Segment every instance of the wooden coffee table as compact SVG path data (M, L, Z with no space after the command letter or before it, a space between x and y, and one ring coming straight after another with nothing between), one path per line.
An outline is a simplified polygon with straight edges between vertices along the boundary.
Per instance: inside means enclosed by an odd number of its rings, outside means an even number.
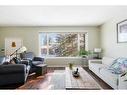
M75 89L80 90L84 90L82 89L87 90L94 90L101 89L101 88L97 82L85 71L82 67L73 67L72 71L69 67L66 67L66 89L71 90L77 90ZM77 70L75 69L78 68L79 69L80 77L77 78L73 77L72 72L73 70Z

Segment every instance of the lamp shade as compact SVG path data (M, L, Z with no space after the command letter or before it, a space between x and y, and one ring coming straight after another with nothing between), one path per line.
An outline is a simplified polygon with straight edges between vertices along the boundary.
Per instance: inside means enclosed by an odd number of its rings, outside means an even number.
M101 48L96 48L95 47L94 52L100 53L101 52Z
M18 50L18 53L22 53L26 51L28 49L24 46L22 47Z

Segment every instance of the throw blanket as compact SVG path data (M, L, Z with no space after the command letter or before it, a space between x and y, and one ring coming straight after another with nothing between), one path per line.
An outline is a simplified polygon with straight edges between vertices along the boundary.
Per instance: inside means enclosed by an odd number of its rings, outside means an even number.
M109 70L113 73L117 74L121 74L127 72L127 58L118 58L112 62L114 63L110 65L112 66L109 66L108 70Z

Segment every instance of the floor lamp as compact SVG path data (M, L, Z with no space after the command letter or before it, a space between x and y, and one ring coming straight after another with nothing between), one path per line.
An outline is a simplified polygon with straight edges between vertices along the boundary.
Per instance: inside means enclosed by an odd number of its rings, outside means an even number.
M21 47L15 50L10 56L10 57L14 55L15 54L16 54L15 61L16 62L18 58L18 56L17 58L18 53L22 53L26 51L28 49L24 46L22 47Z
M21 48L20 49L18 52L20 54L20 58L21 60L24 56L24 54L27 50L28 49L24 46Z

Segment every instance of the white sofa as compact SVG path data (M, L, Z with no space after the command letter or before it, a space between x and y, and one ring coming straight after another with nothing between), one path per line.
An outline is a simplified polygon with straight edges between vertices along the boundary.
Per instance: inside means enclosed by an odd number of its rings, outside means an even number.
M108 67L112 64L112 62L116 59L108 57L103 57L103 59L101 60L89 60L89 69L93 72L104 81L114 89L127 89L127 81L124 81L126 76L121 77L121 75L113 74L109 69L108 71Z

